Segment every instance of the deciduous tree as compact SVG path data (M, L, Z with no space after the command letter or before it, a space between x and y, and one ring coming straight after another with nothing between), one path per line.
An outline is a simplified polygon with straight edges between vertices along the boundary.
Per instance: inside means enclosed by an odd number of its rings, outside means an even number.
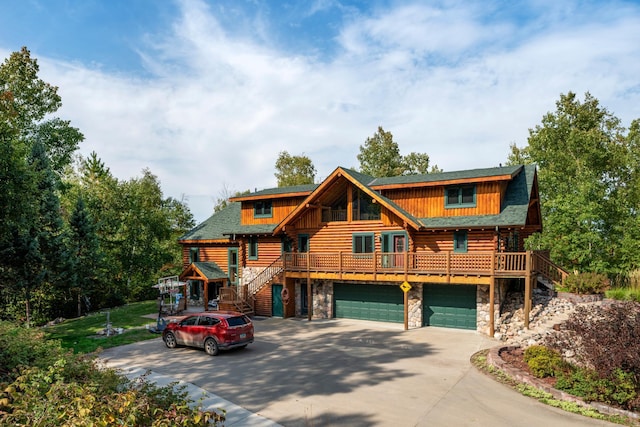
M620 257L625 250L624 234L638 235L637 221L638 205L632 194L637 194L637 182L632 178L637 172L638 151L633 129L637 129L637 124L632 124L632 131L627 134L619 119L609 112L590 94L586 92L584 101L580 101L573 92L561 95L556 104L556 111L546 114L539 125L529 131L528 146L522 149L512 147L510 161L531 161L539 167L540 196L544 225L543 233L532 240L538 247L550 250L553 259L570 270L609 272L620 271ZM639 259L636 255L634 260L626 259L626 268L637 268Z
M286 151L281 151L275 165L276 170L275 175L278 183L278 187L282 187L309 184L313 184L315 179L316 171L311 159L304 155L296 156L292 156Z
M367 138L364 144L360 146L360 153L356 156L360 164L360 172L375 177L388 177L402 175L425 174L431 172L440 172L440 170L436 165L429 169L429 164L430 160L428 154L412 152L405 156L401 156L398 144L393 139L391 132L387 132L379 125L377 132L371 137Z

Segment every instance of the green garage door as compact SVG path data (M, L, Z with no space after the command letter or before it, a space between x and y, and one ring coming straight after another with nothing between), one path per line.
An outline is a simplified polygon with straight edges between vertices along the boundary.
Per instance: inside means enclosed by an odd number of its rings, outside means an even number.
M383 285L363 285L341 284L334 284L335 317L368 320L391 322L398 322L402 323L404 319L403 293L399 286Z
M437 285L433 284L424 286L423 301L423 325L475 330L477 321L476 296L476 286L470 285Z

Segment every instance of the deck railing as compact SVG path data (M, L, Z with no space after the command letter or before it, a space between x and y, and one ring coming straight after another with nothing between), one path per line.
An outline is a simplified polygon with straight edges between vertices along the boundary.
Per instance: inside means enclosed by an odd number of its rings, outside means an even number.
M533 268L535 272L542 275L549 280L557 284L561 284L568 275L568 273L555 264L548 258L547 254L538 253L533 262Z
M523 252L506 253L484 252L464 253L444 252L427 252L383 253L379 252L369 253L336 252L330 253L286 253L283 257L284 268L288 271L298 271L346 273L370 273L447 274L473 274L487 276L494 274L499 275L525 275L527 271L527 253Z

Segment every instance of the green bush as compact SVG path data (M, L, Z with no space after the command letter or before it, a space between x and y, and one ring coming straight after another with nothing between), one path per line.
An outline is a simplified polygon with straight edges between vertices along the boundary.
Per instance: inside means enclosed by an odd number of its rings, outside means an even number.
M527 348L524 353L524 359L533 375L539 378L551 377L556 376L556 373L561 371L564 367L564 363L562 358L559 353L546 347L538 345L534 345Z
M587 272L585 273L571 274L565 278L562 285L562 289L564 289L568 292L579 294L603 294L610 286L609 280L606 275L592 272Z
M44 339L44 334L38 329L17 326L9 322L0 322L0 382L7 381L12 381L17 375L17 371L19 367L34 366L45 367L52 364L67 352L62 349L57 341L49 341Z
M216 426L225 420L224 414L194 408L184 387L178 387L174 384L164 387L158 387L144 380L130 381L110 369L99 369L94 359L63 350L58 341L45 341L37 330L31 330L3 323L0 326L0 363L7 363L0 381L0 425L29 425L45 427L64 426L109 426L113 425L150 426L154 427L180 425L185 426Z
M559 375L555 387L571 394L582 398L587 401L595 401L615 405L629 409L634 409L630 405L638 395L635 382L634 377L631 373L625 372L620 369L616 369L610 377L602 377L594 370L583 368L575 368L564 372Z

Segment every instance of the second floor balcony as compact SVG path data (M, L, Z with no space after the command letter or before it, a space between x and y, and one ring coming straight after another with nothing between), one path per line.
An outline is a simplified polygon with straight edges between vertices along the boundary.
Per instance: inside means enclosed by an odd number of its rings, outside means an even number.
M412 281L442 283L450 282L488 284L492 277L501 278L525 278L534 271L534 252L480 252L460 253L448 251L436 252L413 252L391 253L375 252L369 253L337 252L287 253L283 255L284 269L288 277L341 280L376 281Z

